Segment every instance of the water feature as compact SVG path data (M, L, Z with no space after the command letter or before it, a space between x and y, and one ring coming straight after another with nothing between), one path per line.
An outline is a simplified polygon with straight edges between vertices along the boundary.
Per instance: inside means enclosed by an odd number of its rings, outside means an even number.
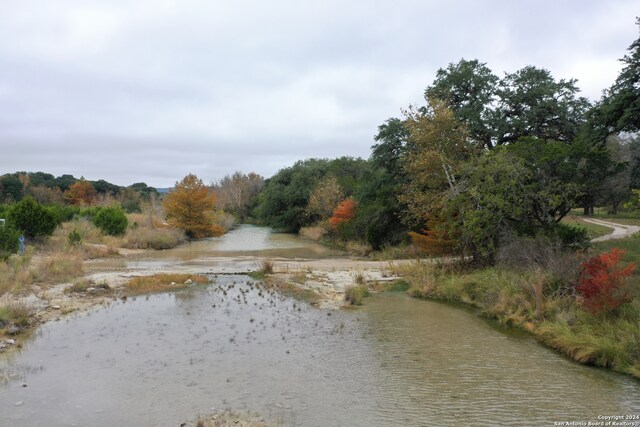
M556 421L597 421L599 415L640 414L640 382L621 375L576 364L546 349L527 336L500 331L467 310L438 303L411 299L401 294L383 294L367 299L364 307L353 310L321 310L264 289L245 275L214 275L212 285L170 293L140 297L44 325L20 353L0 362L0 369L14 373L13 379L0 386L0 426L91 426L176 426L214 408L250 409L284 425L324 426L471 425L552 425Z

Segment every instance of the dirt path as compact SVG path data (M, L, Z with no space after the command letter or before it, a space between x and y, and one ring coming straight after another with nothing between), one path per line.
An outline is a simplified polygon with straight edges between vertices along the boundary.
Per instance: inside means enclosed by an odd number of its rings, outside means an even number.
M589 223L606 227L614 229L611 233L591 240L594 242L597 242L610 240L623 238L628 237L636 233L640 232L640 226L627 225L616 223L610 221L597 219L593 218L580 218L584 221Z

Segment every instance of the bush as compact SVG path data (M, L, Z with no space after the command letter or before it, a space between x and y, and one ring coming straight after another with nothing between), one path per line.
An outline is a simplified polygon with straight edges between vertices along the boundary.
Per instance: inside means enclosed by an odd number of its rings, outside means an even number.
M8 216L8 220L19 230L26 236L31 238L41 236L48 236L52 234L58 224L54 215L47 209L30 197L26 197L11 207Z
M105 234L113 236L122 236L126 231L128 223L127 217L121 207L117 206L112 206L110 207L105 207L99 210L92 220L95 225Z
M630 276L635 268L635 264L630 264L623 268L617 266L625 252L615 248L610 252L606 252L592 258L583 264L583 269L577 289L580 295L580 303L593 314L596 315L602 312L608 312L616 309L623 304L630 301L631 297L626 288L626 278Z
M58 205L52 205L45 207L55 218L57 224L62 224L60 223L71 221L74 217L80 213L80 208L76 206Z
M591 243L586 228L582 227L575 227L568 225L559 223L556 224L551 233L550 237L558 239L562 245L563 248L574 249L574 250L587 249Z
M4 224L0 223L0 260L5 261L10 255L18 252L19 244L18 240L21 233L17 230L9 223Z
M81 243L82 241L82 237L75 227L71 232L68 233L67 238L68 242L70 246L75 246Z

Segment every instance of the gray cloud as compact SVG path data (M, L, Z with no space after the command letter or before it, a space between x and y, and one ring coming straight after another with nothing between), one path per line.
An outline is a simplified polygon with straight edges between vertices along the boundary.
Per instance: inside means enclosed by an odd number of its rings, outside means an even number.
M139 181L166 187L191 171L208 181L239 170L269 175L301 158L349 155L367 157L377 126L409 104L421 102L424 88L433 80L437 69L462 58L478 58L499 74L532 64L549 69L557 78L577 78L584 94L594 100L612 83L620 69L619 59L638 32L634 24L635 1L451 1L330 1L310 3L283 0L271 2L247 1L230 2L150 0L136 1L74 1L54 2L4 2L0 22L0 173L28 170L106 179L124 185Z

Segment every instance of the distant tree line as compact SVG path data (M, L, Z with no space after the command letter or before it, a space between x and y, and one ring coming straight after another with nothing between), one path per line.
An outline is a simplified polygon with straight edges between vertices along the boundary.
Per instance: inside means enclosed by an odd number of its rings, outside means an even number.
M30 197L40 203L48 205L61 204L80 206L88 206L107 200L114 200L120 203L127 212L140 212L142 202L158 196L158 192L156 188L149 186L143 182L133 184L127 187L119 186L108 182L103 179L92 181L66 174L56 177L52 174L41 172L14 172L0 176L0 203L8 204L20 201L26 197Z

